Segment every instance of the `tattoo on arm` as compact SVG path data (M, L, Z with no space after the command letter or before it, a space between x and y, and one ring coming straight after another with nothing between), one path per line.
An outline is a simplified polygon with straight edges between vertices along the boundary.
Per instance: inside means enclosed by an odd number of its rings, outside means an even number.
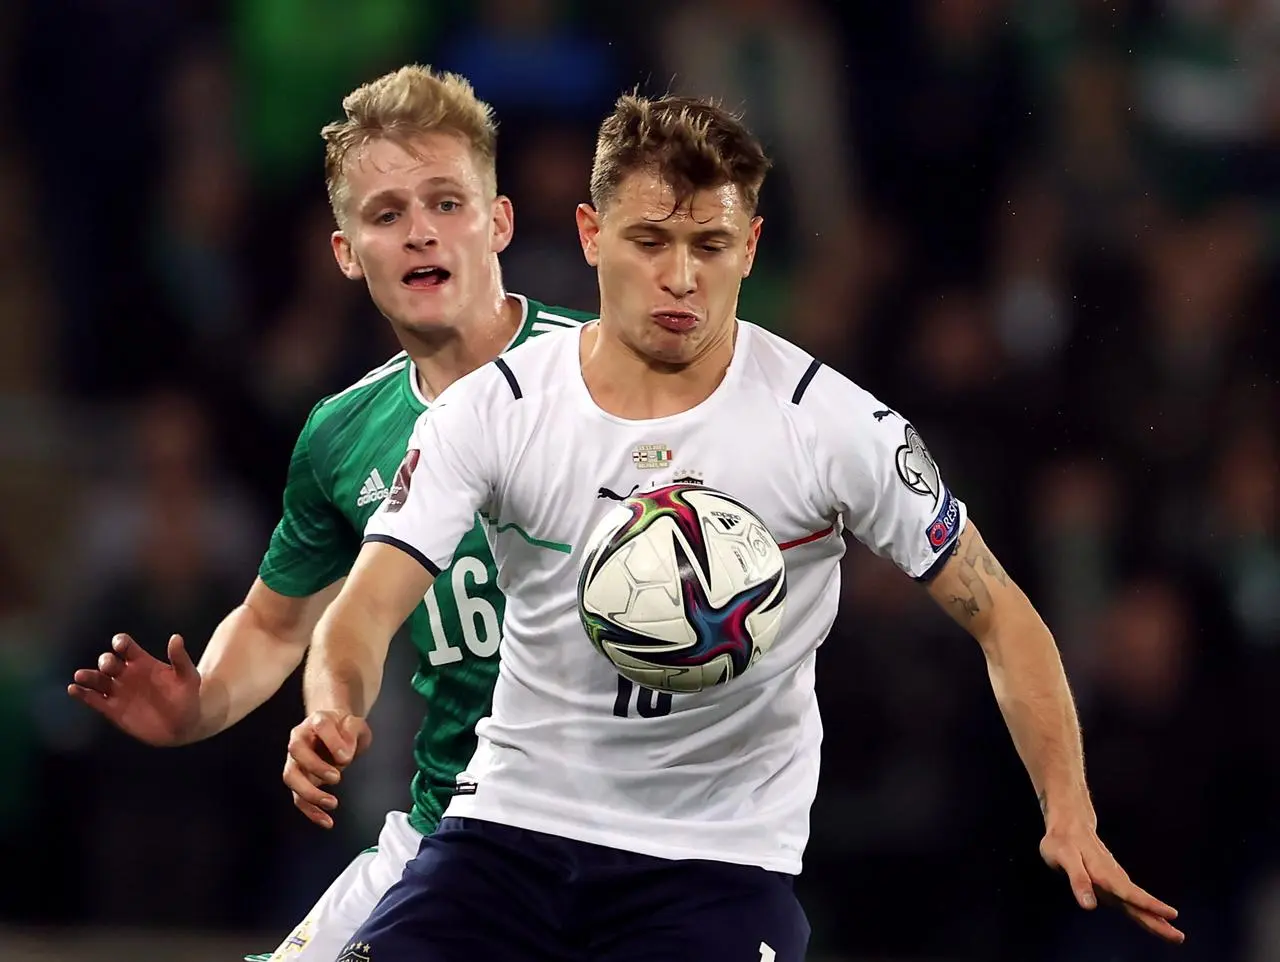
M978 553L979 559L986 574L1003 586L1008 586L1008 575L988 549L984 545Z
M969 622L985 608L989 609L992 604L992 597L982 575L1006 587L1009 583L1007 574L985 545L979 535L967 540L963 554L958 560L958 577L965 590L963 594L952 594L947 601L962 621Z
M949 603L959 609L966 618L973 618L979 611L979 605L975 598L971 597L962 597L953 594L948 598Z
M1037 795L1037 800L1043 817L1047 817L1047 791L1042 791Z

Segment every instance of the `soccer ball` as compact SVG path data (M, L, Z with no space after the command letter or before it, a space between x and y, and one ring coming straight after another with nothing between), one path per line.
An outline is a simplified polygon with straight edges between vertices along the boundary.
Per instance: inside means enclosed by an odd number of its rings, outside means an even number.
M695 484L672 484L629 497L608 513L590 536L578 583L579 616L591 642L622 675L636 683L659 691L687 693L722 684L742 674L770 648L778 633L785 607L786 581L782 552L762 521L746 506L723 492Z

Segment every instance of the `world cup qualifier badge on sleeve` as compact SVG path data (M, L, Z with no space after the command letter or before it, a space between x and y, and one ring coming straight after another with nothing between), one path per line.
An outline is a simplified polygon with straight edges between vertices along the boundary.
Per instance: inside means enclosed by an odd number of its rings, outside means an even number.
M413 472L416 468L420 457L420 450L411 448L407 452L396 473L389 493L386 498L385 509L390 512L400 511L407 499Z

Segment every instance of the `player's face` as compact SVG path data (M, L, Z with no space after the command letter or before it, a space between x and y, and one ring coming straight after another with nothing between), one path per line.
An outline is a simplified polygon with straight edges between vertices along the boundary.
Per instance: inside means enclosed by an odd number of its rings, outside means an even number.
M760 232L761 218L751 216L734 184L697 192L690 203L673 212L675 197L671 187L651 172L629 174L602 212L584 204L578 208L579 233L587 261L597 269L601 300L602 334L606 324L630 348L649 360L664 364L686 365L731 334L741 282L750 273Z
M398 328L424 336L462 326L482 311L493 310L501 297L501 281L496 254L505 249L512 235L512 210L507 197L492 198L482 170L468 144L459 137L443 132L414 137L410 150L392 140L379 139L354 152L346 164L348 191L344 229L333 234L333 248L340 267L349 278L363 278L377 307Z

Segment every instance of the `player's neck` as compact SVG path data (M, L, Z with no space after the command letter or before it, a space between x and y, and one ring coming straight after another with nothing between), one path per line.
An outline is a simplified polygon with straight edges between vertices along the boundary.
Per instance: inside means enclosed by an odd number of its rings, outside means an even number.
M402 335L402 343L416 367L419 388L426 399L432 400L458 379L486 364L500 354L517 333L523 317L523 306L519 298L499 291L491 308L479 316L460 322L456 328L430 337L419 334Z
M691 409L709 398L723 380L733 356L737 333L737 323L732 324L691 362L678 366L657 364L607 332L602 334L598 321L584 329L580 342L580 359L583 379L594 402L608 414L630 420L644 420L671 416Z

